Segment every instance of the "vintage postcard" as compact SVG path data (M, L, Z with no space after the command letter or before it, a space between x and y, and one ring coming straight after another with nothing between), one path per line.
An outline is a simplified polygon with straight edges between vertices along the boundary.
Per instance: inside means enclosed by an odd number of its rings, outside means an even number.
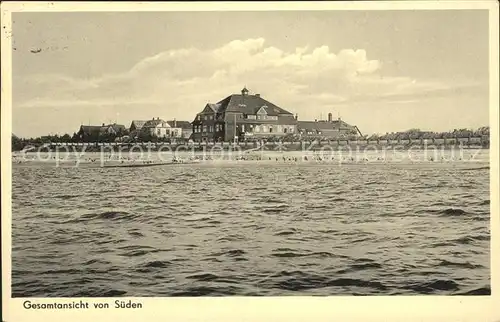
M429 321L500 321L494 304L499 302L499 192L498 5L497 1L401 2L370 2L42 3L2 3L2 287L3 321L261 321Z

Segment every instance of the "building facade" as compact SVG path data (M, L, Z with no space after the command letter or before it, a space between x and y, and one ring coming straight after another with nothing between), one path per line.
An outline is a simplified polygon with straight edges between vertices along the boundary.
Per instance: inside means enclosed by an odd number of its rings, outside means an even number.
M171 126L165 121L158 117L145 122L139 130L140 134L153 137L160 138L166 138L171 136Z
M192 126L190 122L188 121L178 121L174 119L175 120L169 121L166 122L171 126L171 137L176 138L188 139L191 137L192 131Z
M291 113L264 99L259 94L251 95L245 87L240 94L233 94L227 97L215 104L207 103L203 110L197 114L192 124L192 139L195 141L209 141L218 142L223 141L244 140L252 138L260 139L273 136L281 136L289 134L293 134L297 132L297 119Z
M138 138L141 136L148 135L153 137L164 138L183 138L187 139L191 136L192 130L192 124L188 121L179 121L175 120L167 121L162 120L159 118L154 118L151 120L146 121L142 120L133 120L129 128L130 132L130 136L134 138Z

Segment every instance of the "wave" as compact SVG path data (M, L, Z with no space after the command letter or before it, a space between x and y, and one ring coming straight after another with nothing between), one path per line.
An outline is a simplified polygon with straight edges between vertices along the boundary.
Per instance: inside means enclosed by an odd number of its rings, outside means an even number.
M82 290L77 292L70 297L115 297L124 296L128 293L125 291L116 289L102 290L86 289L88 290Z
M80 195L75 195L61 194L63 195L58 195L52 196L52 198L59 199L70 199L79 198L82 196Z
M240 257L246 254L246 252L240 249L234 249L232 250L224 251L222 252L214 253L210 255L210 260L215 260L214 257L227 256L232 258L237 261L239 260L243 261L247 259Z
M105 260L99 259L91 259L93 260L89 260L82 265L102 264L111 264L111 262Z
M445 267L457 267L471 269L480 268L484 268L484 266L478 264L474 264L467 262L453 262L445 260L443 260L436 266Z
M288 206L286 205L280 205L278 206L265 208L261 210L265 213L280 213L285 212L288 208Z
M166 268L172 265L173 263L169 261L162 261L156 260L158 261L152 261L148 262L137 268L133 271L140 273L146 273L148 274L153 273L157 271L157 269Z
M461 169L462 171L466 171L481 170L489 170L490 168L489 166L485 166L483 167L467 168Z
M406 287L414 291L425 294L431 294L437 291L455 291L459 289L459 284L452 280L438 280L440 279L427 282L411 284Z
M299 231L297 229L291 228L292 229L281 231L276 233L275 236L286 236L295 234Z
M490 205L490 200L488 199L489 200L484 200L476 203L476 205Z
M171 265L172 263L168 261L152 261L150 262L149 262L144 265L145 267L160 268L165 268Z
M85 222L95 220L100 220L123 221L130 221L138 217L138 215L131 214L127 212L115 211L106 211L108 212L83 214L78 218L69 220L62 223L70 223Z
M435 214L439 215L443 217L451 217L464 216L469 214L469 213L459 208L447 208L445 209L424 209L415 211L415 213L420 214L429 214L427 213Z
M220 287L210 286L211 287L204 286L190 287L186 288L186 290L170 292L168 295L174 297L189 297L212 296L229 296L239 294L241 294L241 288L229 285L224 287Z
M292 250L289 251L274 253L270 256L277 257L285 258L304 257L317 257L321 258L338 257L338 256L329 252L320 252L300 253L296 252Z
M145 255L151 253L151 251L141 250L136 250L134 251L127 252L125 253L119 254L119 256L130 257L144 256Z
M469 235L456 239L448 241L455 244L470 244L475 242L476 241L488 241L490 240L490 236L488 235Z
M465 211L461 209L457 208L449 208L438 212L438 213L444 216L461 216L469 214Z
M457 295L491 295L491 288L489 287L483 287L475 289L468 291L455 294Z
M349 265L349 267L345 269L342 269L336 272L336 273L341 274L353 272L357 271L375 269L379 269L383 267L379 263L373 262L369 262L371 263L357 264L353 264Z
M220 278L220 277L214 274L208 273L200 273L202 274L197 274L188 276L185 278L190 279L194 279L198 281L214 281Z
M276 288L293 291L300 291L305 290L338 286L345 287L361 287L370 288L381 291L388 289L385 285L377 281L368 281L359 279L345 278L331 279L325 276L307 273L302 271L283 271L272 276L273 280L267 279L259 283L262 288ZM276 279L281 279L281 281L273 281Z

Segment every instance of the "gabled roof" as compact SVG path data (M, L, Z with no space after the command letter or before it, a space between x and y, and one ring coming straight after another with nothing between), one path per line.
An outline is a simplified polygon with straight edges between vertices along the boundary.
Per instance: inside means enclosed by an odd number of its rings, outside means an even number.
M171 120L166 122L172 127L175 127L183 129L192 129L192 127L191 122L187 121L177 121Z
M147 121L141 120L133 120L131 124L132 127L132 124L137 128L139 129L142 128Z
M268 116L289 115L293 115L293 114L281 108L257 95L248 95L234 94L229 96L217 103L219 106L218 112L236 112L246 114L255 115L260 108L263 106Z
M217 112L220 106L221 105L217 104L208 103L207 106L208 106L215 112Z
M85 125L81 125L80 130L82 132L86 134L99 133L100 133L102 126L97 126Z
M123 125L114 123L109 125L108 126L108 127L112 127L115 132L125 131L126 129L127 128Z
M146 128L156 127L161 124L164 123L169 127L168 123L161 119L154 119L152 120L146 121L144 125L143 124L143 128L148 127Z

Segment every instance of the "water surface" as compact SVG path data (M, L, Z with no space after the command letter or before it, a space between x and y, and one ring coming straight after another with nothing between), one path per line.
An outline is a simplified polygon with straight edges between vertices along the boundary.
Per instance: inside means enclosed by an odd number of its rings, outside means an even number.
M78 167L56 167L40 164L13 164L12 265L12 291L14 297L183 296L278 295L378 295L411 294L490 294L489 171L487 167L471 167L452 164L356 164L341 166L337 164L269 162L226 162L129 169Z

